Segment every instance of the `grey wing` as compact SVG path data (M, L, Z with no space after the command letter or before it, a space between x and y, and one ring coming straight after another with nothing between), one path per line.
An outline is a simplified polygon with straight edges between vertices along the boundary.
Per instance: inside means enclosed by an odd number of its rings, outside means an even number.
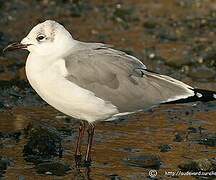
M190 87L183 83L169 77L156 74L147 71L145 65L143 64L137 59L122 52L103 46L95 48L83 49L74 52L65 58L65 64L69 74L66 78L70 81L94 93L97 97L110 102L118 108L119 112L131 112L152 107L153 106L160 103L187 97L194 94Z

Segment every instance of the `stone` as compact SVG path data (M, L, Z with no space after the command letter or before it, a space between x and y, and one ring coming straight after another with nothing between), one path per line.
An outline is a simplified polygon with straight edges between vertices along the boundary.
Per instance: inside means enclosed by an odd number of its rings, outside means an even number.
M44 162L46 163L41 163L36 165L36 169L37 173L42 174L51 175L62 176L66 174L69 170L71 170L70 166L62 162Z
M160 156L154 155L142 155L138 156L133 156L129 157L126 159L124 161L126 165L131 166L146 168L154 168L159 169L160 165L161 165L161 161L159 157Z
M167 152L172 150L172 147L170 145L166 144L162 145L158 148L160 148L160 152Z
M197 67L193 67L191 68L190 69L188 73L189 76L197 80L207 80L214 79L216 75L216 74L215 70L212 69L205 66L201 66Z

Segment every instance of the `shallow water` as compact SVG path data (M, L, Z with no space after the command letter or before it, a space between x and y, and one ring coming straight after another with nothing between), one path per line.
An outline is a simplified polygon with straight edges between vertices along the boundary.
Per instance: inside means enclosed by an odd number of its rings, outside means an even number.
M15 52L4 55L0 53L0 155L9 158L11 162L3 175L5 179L91 179L95 180L106 179L116 180L123 179L141 180L149 178L149 172L152 168L142 167L147 165L159 163L154 160L145 160L151 157L159 158L160 166L157 170L157 177L163 179L174 179L165 175L165 171L177 171L179 165L194 159L215 158L216 146L216 138L205 145L200 143L207 138L215 135L216 128L215 124L216 116L216 102L202 103L183 105L164 105L147 112L142 112L128 116L112 122L100 122L96 124L96 131L93 149L93 162L90 169L82 168L78 171L75 167L74 156L74 148L79 124L77 120L69 119L49 106L45 105L29 86L26 80L24 68L27 53ZM215 34L216 4L214 0L199 1L187 0L166 0L162 1L152 0L129 0L116 2L112 1L102 1L94 0L90 2L86 1L54 1L50 0L38 1L17 0L7 1L0 1L0 50L10 42L20 40L37 23L46 19L54 19L63 23L72 34L74 38L85 41L94 41L112 44L117 48L125 51L141 59L149 69L174 77L196 87L207 89L216 90L216 54L216 38ZM66 175L58 176L37 173L34 164L26 161L23 155L23 149L29 138L24 133L30 124L36 125L41 124L48 127L55 127L58 131L66 129L69 134L63 136L63 158L55 157L54 159L69 164L71 168ZM192 176L178 176L182 179L192 179ZM83 146L83 155L85 152L86 142ZM167 152L161 152L162 146Z
M215 133L216 103L207 103L206 105L200 104L196 106L167 106L156 108L151 112L146 112L135 114L117 121L109 122L99 122L96 126L96 132L93 150L93 163L91 167L91 171L89 176L93 179L110 179L115 176L127 179L143 179L147 177L150 168L144 168L140 167L139 163L135 162L135 166L132 166L124 161L129 157L134 157L146 155L156 155L160 157L162 163L158 172L158 177L164 177L165 171L176 171L179 164L191 159L208 158L215 157L216 147L212 147L198 144L197 140L205 138L209 134ZM10 157L13 161L13 165L9 167L4 175L8 179L17 179L18 176L28 179L37 179L41 178L46 179L71 179L77 171L74 167L74 149L76 133L78 126L77 121L69 123L56 111L49 107L33 108L21 108L23 107L5 111L1 113L0 122L1 120L0 132L17 132L21 131L31 122L44 123L57 128L70 127L74 133L70 136L64 139L63 145L64 149L62 161L66 162L71 166L72 170L66 175L62 177L58 177L46 175L39 175L36 171L34 165L25 161L23 155L23 147L27 142L27 138L22 134L18 142L10 139L3 142L4 146L0 150L2 156ZM159 147L165 144L171 145L171 151L167 152L160 152ZM182 142L175 142L176 132L182 137ZM195 128L197 132L188 135L189 127ZM199 127L205 128L202 135L198 132ZM81 168L82 175L86 177L85 168ZM86 143L83 147L83 154L85 151Z
M93 179L111 179L111 177L116 175L125 179L142 179L148 177L148 171L152 168L145 168L139 167L139 163L135 162L135 166L132 166L125 161L129 157L134 157L146 155L156 155L160 157L162 163L158 173L158 177L164 177L165 171L177 171L178 165L190 159L208 158L215 157L216 147L210 147L198 144L196 140L202 138L207 134L215 133L215 127L216 103L208 103L204 105L202 103L192 107L188 106L167 106L156 108L151 112L144 112L136 114L116 122L101 122L96 125L96 132L93 150L93 163L91 167L90 177ZM78 128L78 123L71 123L65 122L64 117L60 118L59 113L49 107L41 108L18 108L2 113L0 118L1 124L0 131L5 132L18 131L22 130L31 122L43 123L45 122L50 125L59 128L70 126L74 129ZM53 177L43 175L39 175L35 172L34 165L25 161L22 153L23 147L27 140L25 137L21 137L19 142L7 142L8 146L0 150L1 155L9 157L13 159L14 163L6 172L5 177L11 179L23 176L27 179L38 179L42 177L45 179L52 179ZM76 134L69 137L71 138L66 138L63 143L64 151L62 160L70 164L74 169L74 160L73 156L74 152L75 138ZM201 125L204 129L201 135L198 132L187 135L189 131L188 128L191 127L198 129ZM54 177L57 179L69 179L75 174L77 170L73 169L67 173L69 174L62 177ZM160 152L159 146L165 144L171 145L171 151L167 152ZM176 133L180 134L182 141L178 143L174 141ZM86 178L85 168L81 168L81 171ZM83 147L83 153L85 153L85 145Z

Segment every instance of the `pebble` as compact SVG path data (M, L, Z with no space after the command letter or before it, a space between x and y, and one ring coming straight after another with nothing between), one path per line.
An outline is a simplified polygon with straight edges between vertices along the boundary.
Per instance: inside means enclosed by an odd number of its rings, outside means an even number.
M44 162L46 163L41 163L36 165L36 169L37 173L41 174L52 175L61 176L66 175L69 170L71 169L69 165L64 163L65 162Z
M201 66L199 67L192 67L189 71L188 75L193 78L197 80L207 80L214 79L216 75L216 74L215 70L212 69L205 66Z
M58 157L62 157L63 149L61 143L62 145L62 138L60 134L54 127L50 127L46 125L38 125L38 126L30 128L29 137L28 141L24 147L23 152L24 155L26 160L32 162L36 163L40 163L42 160L46 161L56 156Z
M149 56L150 60L151 59L155 58L156 55L153 53L152 52Z
M126 165L131 166L146 168L154 168L159 169L159 168L161 164L160 157L156 155L142 155L138 156L133 156L129 157L126 159L124 161Z
M160 152L168 152L172 150L172 147L170 145L166 144L162 145L158 148L160 148Z
M0 156L0 177L3 176L3 175L6 171L8 167L9 165L10 167L13 163L12 160L7 157Z
M208 145L206 146L216 147L216 134L211 134L206 137L201 139L200 138L199 144Z
M178 133L176 133L175 136L174 140L175 142L179 142L183 141L183 137Z

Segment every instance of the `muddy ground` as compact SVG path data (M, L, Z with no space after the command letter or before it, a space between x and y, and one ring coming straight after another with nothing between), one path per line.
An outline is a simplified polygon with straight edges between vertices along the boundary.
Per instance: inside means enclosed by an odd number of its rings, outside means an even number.
M40 99L31 88L26 79L24 68L27 52L17 52L2 54L2 50L8 43L21 40L34 25L47 19L53 19L62 23L72 34L74 38L84 41L104 42L139 58L145 63L148 68L154 71L174 77L196 87L212 90L216 90L216 0L123 0L116 1L94 0L90 1L80 0L59 0L55 1L49 0L14 0L8 1L0 0L0 179L17 179L21 180L36 179L89 179L98 180L102 179L119 180L130 179L135 180L150 179L149 170L157 170L157 179L171 179L175 178L186 179L213 179L213 177L187 176L180 174L173 174L168 172L200 172L216 172L216 102L161 106L147 112L143 112L119 119L113 122L102 122L97 124L93 152L93 162L91 167L76 169L74 161L74 145L77 135L78 121L65 116L49 106Z

